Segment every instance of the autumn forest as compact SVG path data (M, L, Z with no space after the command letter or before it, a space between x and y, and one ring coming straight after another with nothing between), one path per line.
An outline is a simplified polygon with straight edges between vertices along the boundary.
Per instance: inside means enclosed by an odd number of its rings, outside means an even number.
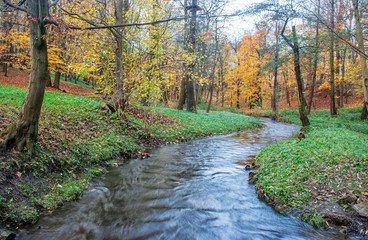
M337 233L342 226L348 226L345 235L367 236L368 183L366 148L367 144L368 88L367 50L368 36L368 2L364 0L267 0L241 4L237 1L223 0L1 0L0 5L0 138L0 183L4 185L0 190L0 221L10 229L28 223L35 223L43 211L55 209L70 199L79 199L92 178L106 173L108 167L118 167L131 157L147 158L150 150L156 147L219 134L226 134L273 125L262 118L258 120L244 115L267 117L284 122L301 125L301 129L289 134L292 139L266 148L244 168L253 172L249 176L250 182L256 186L256 194L282 213L290 213L281 210L306 206L308 210L297 211L297 216L317 228L327 228L330 224ZM331 198L339 207L347 220L337 220L323 212L323 202ZM230 34L235 22L253 27L240 33ZM355 199L341 204L335 202L347 195ZM317 168L303 160L305 156L321 165ZM273 163L285 158L286 165ZM242 7L229 11L234 3Z

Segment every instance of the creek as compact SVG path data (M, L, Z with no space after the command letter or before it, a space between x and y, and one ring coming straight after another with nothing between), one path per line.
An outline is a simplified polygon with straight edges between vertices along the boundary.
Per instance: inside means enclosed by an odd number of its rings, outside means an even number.
M66 239L70 240L97 239L113 240L118 239L280 239L337 239L333 234L317 230L301 221L278 214L269 206L258 199L254 186L248 183L248 172L243 167L252 162L255 156L264 148L270 144L290 137L299 130L298 126L281 123L268 119L261 119L267 126L263 128L224 136L218 136L167 146L153 150L149 159L134 159L120 167L114 168L105 175L94 180L89 189L84 194L81 200L68 203L52 213L43 215L37 224L26 230L21 231L17 239Z

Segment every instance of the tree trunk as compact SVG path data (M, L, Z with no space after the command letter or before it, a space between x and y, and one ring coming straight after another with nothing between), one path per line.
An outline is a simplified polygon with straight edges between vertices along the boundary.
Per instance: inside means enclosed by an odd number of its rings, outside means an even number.
M305 106L305 100L303 92L303 83L301 75L300 64L300 57L298 41L296 33L296 29L295 26L292 26L292 38L293 42L292 42L284 36L284 31L288 21L286 21L283 29L281 33L281 35L290 47L292 48L294 56L294 67L296 78L298 89L299 111L300 118L303 127L306 126L310 125L310 124Z
M279 37L278 33L279 29L278 27L278 23L276 20L276 27L275 31L276 43L275 60L274 75L273 93L271 102L272 108L272 109L276 115L277 107L277 101L278 95L277 97L278 87L278 78L277 80L278 74L279 56Z
M13 125L2 144L3 149L9 149L15 146L16 150L21 151L26 147L29 153L34 153L34 143L37 141L39 118L43 101L48 71L47 50L47 44L45 39L46 29L44 25L44 20L47 16L48 12L48 4L47 0L29 0L27 7L30 16L36 20L29 20L30 30L31 54L31 69L29 85L24 101L19 114L19 117L15 125Z
M51 87L52 86L51 79L51 75L49 69L47 73L46 87Z
M288 90L287 81L287 77L286 73L283 74L284 78L284 82L285 86L286 97L287 103L289 107L291 106L290 97L289 88Z
M181 82L180 93L179 100L177 108L179 110L183 110L183 107L185 103L186 95L186 79L187 78L183 77ZM186 74L187 73L184 73L184 77Z
M9 76L7 75L8 71L8 64L7 63L3 63L3 67L4 77L5 77Z
M196 108L194 92L194 84L193 77L195 64L195 60L193 58L187 66L188 71L187 72L187 82L186 80L187 86L187 111L190 112L196 112ZM194 57L196 38L196 19L197 15L196 13L198 9L197 2L197 0L192 0L192 5L190 9L191 13L190 25L188 43L189 43L188 48L188 53Z
M330 85L331 89L330 94L330 114L333 115L337 115L336 105L335 96L335 77L334 58L334 47L335 43L334 38L334 32L335 26L334 22L335 6L335 0L331 0L331 11L330 20L331 24L330 37Z
M346 50L345 48L343 52L342 63L341 74L342 78L340 86L340 90L341 94L340 99L340 106L343 107L344 105L343 99L344 95L345 76L345 72L346 56Z
M364 97L363 108L362 112L361 117L362 120L367 119L368 113L368 77L367 60L364 55L360 54L361 65L362 71L362 77L363 91ZM356 25L357 38L359 50L363 53L365 53L364 43L363 38L362 30L361 21L359 10L358 0L353 0L354 12L355 19Z
M187 70L185 64L184 62L183 67L184 72L181 81L180 91L179 95L179 99L177 109L182 111L187 97L186 91L187 92L186 72ZM188 24L188 19L187 21L188 12L187 8L188 4L187 5L187 0L185 0L184 3L184 14L185 18L184 29L184 49L185 51L189 50L187 48Z
M307 114L309 115L311 111L314 94L315 90L317 74L318 64L319 46L320 46L319 39L319 25L320 23L319 19L320 15L320 0L318 0L317 12L318 16L316 20L317 20L316 27L315 44L314 57L313 68L312 83L310 92L309 101L307 107Z
M237 83L237 93L236 97L237 97L236 101L236 105L237 109L240 109L240 80L238 80Z
M336 60L337 64L336 69L336 76L338 76L338 77L342 74L341 67L341 65L340 67L342 61L341 54L339 50L336 51ZM342 82L340 81L337 86L336 89L337 97L337 106L338 108L342 108L341 102L342 94L341 88ZM338 45L336 45L337 50L338 48Z
M54 87L54 88L59 89L60 89L59 84L60 86L60 82L61 72L57 71L59 72L55 72Z
M123 41L123 29L117 27L116 31L112 32L114 36L116 44L115 51L115 83L113 89L113 95L112 100L114 107L117 112L118 116L121 117L120 109L123 112L127 106L126 97L124 93L123 72L123 50L124 46ZM114 2L115 6L115 25L122 25L125 21L125 14L129 9L129 0L118 0Z

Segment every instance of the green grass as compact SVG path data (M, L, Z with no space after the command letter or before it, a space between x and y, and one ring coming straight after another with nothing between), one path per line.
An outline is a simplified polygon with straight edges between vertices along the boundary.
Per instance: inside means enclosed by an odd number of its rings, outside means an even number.
M311 123L311 127L324 128L336 127L339 128L344 128L359 132L368 133L368 120L360 120L360 116L362 111L362 107L339 109L339 114L335 116L331 116L328 110L312 111L310 115L308 116ZM278 118L281 120L296 124L301 125L301 120L300 122L298 111L293 109L289 110L283 110L278 113Z
M271 145L260 152L255 161L261 165L255 176L256 188L265 194L268 200L284 209L298 209L308 205L310 213L304 214L304 219L317 227L321 227L321 218L318 213L324 209L315 210L319 202L328 198L334 203L347 189L359 196L363 192L368 192L368 120L360 120L361 107L350 109L339 109L339 116L330 116L327 110L313 112L309 117L312 125L303 129L306 137L300 139L294 138ZM285 110L278 114L279 118L285 121L300 124L297 110Z
M125 159L144 150L142 146L154 146L158 144L173 143L211 135L228 133L262 126L257 119L227 112L216 112L208 114L201 111L197 114L162 108L156 108L150 111L139 109L127 116L125 120L119 119L116 114L109 114L105 111L100 109L101 102L91 99L52 92L46 92L39 124L39 140L36 147L37 151L34 156L14 152L0 156L0 180L13 179L0 187L0 221L17 225L28 222L34 223L43 209L52 210L67 201L78 198L92 177L104 173L106 166L116 166L122 164ZM16 120L26 92L25 90L5 86L0 84L0 119L4 120L0 127L0 140L5 137L6 131Z
M151 131L155 134L168 141L172 142L213 135L224 134L232 132L255 128L262 125L257 119L239 114L230 113L228 112L216 112L206 113L202 110L199 110L197 114L165 108L156 108L153 110L177 120L181 123L178 125L170 125L172 126L162 125L152 126Z

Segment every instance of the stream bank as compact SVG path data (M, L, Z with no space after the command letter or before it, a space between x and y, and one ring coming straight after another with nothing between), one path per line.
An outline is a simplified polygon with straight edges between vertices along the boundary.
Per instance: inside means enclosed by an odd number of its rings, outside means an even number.
M303 134L295 135L294 138L273 144L261 151L255 162L261 166L255 171L256 175L251 181L256 186L259 197L269 203L279 212L300 218L318 228L334 230L340 232L348 238L355 239L368 239L368 157L367 153L368 139L368 122L360 120L361 107L351 109L340 109L338 116L331 117L326 110L313 112L310 116L311 126L302 129ZM281 120L300 124L297 111L287 110L277 115Z

